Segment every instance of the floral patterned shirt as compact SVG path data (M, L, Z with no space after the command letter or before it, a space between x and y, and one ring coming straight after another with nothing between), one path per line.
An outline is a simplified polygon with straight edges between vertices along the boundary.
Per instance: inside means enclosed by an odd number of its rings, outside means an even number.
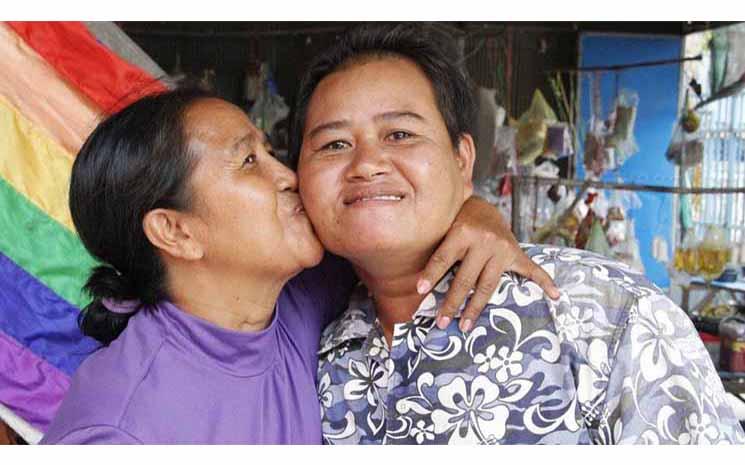
M387 345L365 287L359 286L346 312L322 333L318 382L324 441L333 444L501 444L674 443L678 444L745 443L745 435L728 404L718 373L687 315L642 275L622 264L591 253L572 249L524 245L525 252L551 275L563 294L557 301L550 300L536 284L512 274L503 274L498 289L468 335L458 330L458 317L443 331L434 326L434 317L453 276L449 273L424 300L410 321L395 325L390 349Z

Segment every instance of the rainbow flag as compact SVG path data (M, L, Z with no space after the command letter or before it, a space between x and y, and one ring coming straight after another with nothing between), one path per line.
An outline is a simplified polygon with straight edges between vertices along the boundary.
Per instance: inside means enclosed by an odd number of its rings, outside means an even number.
M144 95L165 89L164 72L113 23L51 22L0 22L0 418L31 443L38 442L55 413L69 385L70 377L84 358L99 346L95 341L82 335L77 327L77 315L88 302L81 289L95 261L85 250L75 232L68 206L68 189L72 165L79 148L100 119Z

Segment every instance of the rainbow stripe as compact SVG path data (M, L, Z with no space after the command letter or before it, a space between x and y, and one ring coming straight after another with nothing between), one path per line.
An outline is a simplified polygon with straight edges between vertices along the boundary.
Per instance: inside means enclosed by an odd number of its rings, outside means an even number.
M69 385L70 377L85 357L98 347L97 342L83 336L77 328L77 316L87 300L80 290L95 260L87 253L75 233L68 208L68 187L74 157L85 139L103 115L119 109L143 95L165 89L165 85L156 79L165 75L114 23L48 22L0 22L0 417L31 442L38 441L53 417Z

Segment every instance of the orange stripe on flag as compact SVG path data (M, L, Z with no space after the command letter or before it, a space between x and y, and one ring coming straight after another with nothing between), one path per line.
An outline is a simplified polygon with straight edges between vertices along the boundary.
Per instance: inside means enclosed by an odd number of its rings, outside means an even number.
M0 23L0 93L39 129L44 130L70 153L76 154L87 137L96 125L100 111L90 100L68 84L54 69L5 24Z

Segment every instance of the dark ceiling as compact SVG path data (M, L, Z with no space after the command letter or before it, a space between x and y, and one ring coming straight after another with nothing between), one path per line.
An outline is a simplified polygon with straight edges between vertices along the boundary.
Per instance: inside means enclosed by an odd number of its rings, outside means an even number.
M121 22L117 23L130 35L178 37L230 38L325 33L341 32L355 23L351 22ZM694 32L724 26L735 22L711 22L696 21L692 22L443 22L437 23L455 34L477 34L481 32L492 32L509 26L513 29L558 31L654 34L682 36Z
M183 72L199 78L207 69L216 73L215 86L220 95L237 104L242 102L244 92L243 83L247 68L263 61L270 64L274 81L288 104L293 105L299 80L309 60L333 43L342 32L358 23L348 22L118 22L120 27L167 72ZM579 36L583 33L607 33L657 35L680 37L693 32L725 26L732 23L700 22L438 22L433 24L456 37L465 39L463 46L467 52L469 73L478 85L501 89L505 107L512 112L521 113L530 103L534 89L549 91L545 70L577 66ZM508 47L510 58L509 77L506 68Z

